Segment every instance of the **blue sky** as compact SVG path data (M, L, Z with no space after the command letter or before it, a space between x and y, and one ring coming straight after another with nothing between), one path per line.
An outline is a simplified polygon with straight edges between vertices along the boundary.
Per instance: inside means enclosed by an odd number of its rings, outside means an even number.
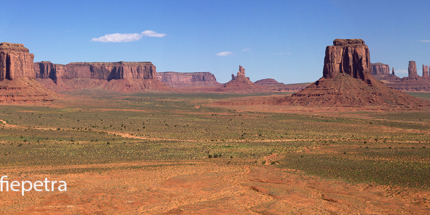
M0 21L0 42L23 43L35 56L35 61L49 61L62 64L73 62L152 61L159 71L196 72L208 71L214 74L219 82L229 82L232 73L236 73L240 64L246 69L246 75L253 81L265 78L272 78L285 83L311 82L321 78L325 49L335 38L362 38L370 48L371 61L385 63L395 68L397 76L407 75L408 60L416 60L420 75L422 64L430 65L430 1L400 1L392 0L368 1L364 0L356 1L333 0L297 1L292 0L276 1L272 0L252 1L219 0L215 1L201 0L116 1L74 0L32 1L11 0L2 2L2 17Z

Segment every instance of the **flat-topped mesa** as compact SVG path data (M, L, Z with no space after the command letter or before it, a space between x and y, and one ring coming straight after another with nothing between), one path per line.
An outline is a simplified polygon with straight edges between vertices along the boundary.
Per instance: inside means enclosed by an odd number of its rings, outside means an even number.
M121 79L156 79L156 67L150 62L122 62L124 61L116 62L75 62L65 65L57 64L53 64L49 62L44 61L35 63L34 67L36 72L40 78L50 78L54 80L58 78L64 79L83 78L100 79L104 80Z
M429 76L428 66L423 64L422 73L422 77L424 78L428 78Z
M216 78L212 73L208 72L193 72L189 73L173 72L157 72L157 78L162 82L171 87L209 87L220 86L221 84L216 81Z
M416 62L414 61L409 61L408 70L408 77L409 77L413 78L418 77L417 72Z
M368 80L371 75L370 53L368 48L365 44L363 40L359 39L335 39L333 42L333 46L327 46L324 61L323 77L327 79L332 79L336 77L339 73L345 73L355 78L360 79L364 81Z
M374 76L382 76L389 75L390 73L389 65L378 62L379 63L373 63L371 64L372 68L372 73L370 73Z
M20 77L35 78L35 75L33 67L33 63L34 55L29 53L29 49L25 48L23 44L10 43L6 42L2 42L0 45L0 82L6 79L13 80Z

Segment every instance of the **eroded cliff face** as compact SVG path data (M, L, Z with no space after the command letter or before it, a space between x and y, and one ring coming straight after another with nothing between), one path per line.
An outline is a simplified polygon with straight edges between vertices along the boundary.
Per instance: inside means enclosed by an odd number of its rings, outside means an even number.
M29 49L25 48L23 44L10 43L6 42L2 42L0 45L0 81L6 80L13 80L20 77L35 78L35 75L33 67L33 63L34 55L29 53Z
M34 69L38 78L49 78L55 81L59 78L63 79L86 78L106 80L119 79L154 79L156 76L156 67L150 62L90 62L92 63L84 62L70 63L66 65L54 64L48 61L44 61L40 62L34 63Z
M222 85L218 82L217 82L215 77L212 73L208 72L195 72L191 73L169 72L160 72L156 74L158 79L159 80L167 85L171 87L177 88L186 87L210 87L219 86Z
M341 73L345 73L355 78L360 79L364 81L368 79L371 75L371 70L370 55L368 47L365 44L363 40L359 39L337 39L333 41L333 46L327 46L324 61L323 77L327 79L332 79Z
M52 79L56 84L57 82L57 65L54 64L49 61L41 61L43 62L34 63L34 70L36 78L48 79L48 78Z

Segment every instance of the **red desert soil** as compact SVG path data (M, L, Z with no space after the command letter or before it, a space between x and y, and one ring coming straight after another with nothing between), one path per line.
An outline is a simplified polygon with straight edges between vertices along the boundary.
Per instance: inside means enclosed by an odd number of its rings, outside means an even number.
M351 184L340 181L323 179L316 177L303 175L299 172L289 169L280 169L273 166L252 166L241 164L226 164L228 160L234 163L236 159L225 159L216 161L172 163L166 162L154 162L76 166L61 167L65 169L75 168L118 167L134 167L134 169L119 169L100 172L95 171L86 173L57 175L37 174L25 173L35 170L31 168L5 169L10 175L10 180L42 180L46 177L50 180L63 180L67 182L67 192L27 192L23 198L18 192L2 192L0 205L5 213L26 214L285 214L289 213L312 214L396 214L400 213L421 214L430 214L430 191L422 191L369 184ZM50 170L48 168L38 170Z

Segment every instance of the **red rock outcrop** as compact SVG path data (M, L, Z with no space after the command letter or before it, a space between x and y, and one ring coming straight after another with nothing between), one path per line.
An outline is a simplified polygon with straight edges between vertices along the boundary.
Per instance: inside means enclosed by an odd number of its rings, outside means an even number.
M23 44L10 43L6 42L2 42L0 45L0 82L6 79L11 80L21 77L35 78L33 67L33 63L34 55L29 53L29 49L25 48Z
M327 79L331 79L342 73L348 74L354 78L358 78L364 81L371 77L371 72L370 55L368 47L365 45L363 40L359 39L337 39L333 41L333 46L327 46L325 56L324 62L323 77Z
M429 76L428 66L423 64L422 73L422 77L424 78L428 78Z
M249 79L248 77L245 77L245 69L241 66L239 64L239 70L237 74L237 75L236 77L233 73L232 76L232 80L241 79L246 79L250 80Z
M395 71L393 66L392 71L392 75L395 75Z
M44 61L40 62L34 63L34 69L37 77L43 80L38 80L46 86L55 91L65 91L81 89L100 88L117 91L125 92L129 92L147 90L168 90L169 87L157 79L156 67L150 62L82 62L70 63L65 65L59 64L53 64L48 61ZM113 80L133 80L131 81L115 81L111 83L105 83ZM51 79L56 85L56 86L49 83L49 81L42 79Z
M34 55L29 53L29 50L22 44L17 44L4 42L0 44L0 103L17 103L28 102L51 101L59 97L53 92L47 89L34 80L36 76L33 67L33 63Z
M409 61L408 70L408 77L413 78L417 77L418 75L417 76L417 71L416 62L414 61Z
M369 50L362 40L341 40L337 39L333 42L334 46L327 46L324 65L323 77L303 90L286 97L278 102L292 105L309 106L322 106L359 107L368 106L406 108L416 108L428 104L424 101L388 87L371 76L370 67L370 57Z
M216 78L212 73L208 72L194 72L190 73L170 72L158 72L157 75L158 80L159 80L169 86L174 88L193 87L213 87L220 86L222 85L218 82L217 82Z

